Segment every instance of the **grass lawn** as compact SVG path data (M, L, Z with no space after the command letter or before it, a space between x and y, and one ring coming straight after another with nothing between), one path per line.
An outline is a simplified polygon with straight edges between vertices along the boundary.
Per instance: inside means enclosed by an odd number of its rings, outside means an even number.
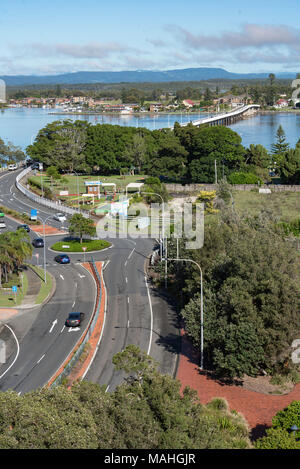
M270 194L259 194L258 192L244 191L234 191L233 195L235 203L235 210L242 215L249 213L250 215L254 215L258 213L262 210L272 211L280 220L288 222L298 218L300 218L300 192L273 192Z
M145 175L130 175L126 176L114 175L110 176L96 175L91 176L78 176L78 184L80 193L86 193L86 188L84 184L85 181L100 181L104 183L115 183L117 190L119 189L123 190L128 183L135 182L144 182ZM78 191L77 186L77 175L64 175L65 183L55 182L52 183L52 191L58 194L62 190L68 190L70 195L71 194L77 195ZM41 175L31 176L31 179L39 183L40 185L42 179L44 187L48 187L51 188L51 179L44 173L41 179ZM107 189L110 193L112 189L107 187ZM105 188L102 188L101 191L103 193Z
M51 248L52 250L60 252L84 252L82 248L85 247L87 248L85 252L99 251L108 247L111 245L108 241L102 240L89 240L83 239L82 245L79 240L75 239L67 240L62 242L58 242L52 245ZM70 246L68 247L62 247L64 246Z
M8 282L3 284L3 288L9 288L9 290L0 289L0 307L12 307L17 306L21 304L23 299L26 294L28 287L28 279L26 273L22 272L19 277L17 274L13 274ZM16 296L11 290L11 287L15 285L18 287ZM22 278L23 280L23 289L22 286Z
M52 289L53 284L52 277L47 271L46 274L46 284L44 281L44 270L36 266L32 265L31 266L31 267L38 275L41 279L41 287L35 301L35 304L41 304L48 296Z

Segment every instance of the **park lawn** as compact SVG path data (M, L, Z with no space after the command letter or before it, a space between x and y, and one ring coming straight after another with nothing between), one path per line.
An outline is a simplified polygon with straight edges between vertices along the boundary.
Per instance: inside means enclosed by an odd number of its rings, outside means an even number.
M89 240L83 239L82 243L78 240L73 239L71 240L67 240L60 242L58 242L51 246L52 250L60 252L79 252L83 253L84 252L82 248L85 247L87 248L85 252L100 251L110 246L112 244L107 241L103 240ZM62 246L70 246L67 248Z
M251 215L255 215L264 210L271 211L282 221L288 222L300 217L300 192L273 192L270 194L259 194L258 192L246 191L234 191L233 193L235 210L241 215L243 216L247 214Z
M44 281L44 270L34 265L31 265L31 268L37 273L41 280L41 287L37 296L35 300L35 304L41 304L48 296L52 289L53 283L52 277L47 271L46 274L46 284Z
M85 181L99 181L109 183L115 183L117 190L124 190L127 184L134 182L143 182L147 175L129 175L123 176L119 175L105 176L101 175L83 176L78 176L78 185L80 194L86 193L86 188L84 184ZM77 175L64 175L65 183L61 183L58 181L53 181L51 185L51 180L44 172L42 178L39 172L38 175L30 177L32 180L40 184L42 179L44 187L49 187L53 192L58 193L62 190L68 190L70 195L71 194L77 195L78 191L77 184ZM102 188L102 193L107 189L108 192L112 192L112 187Z
M25 295L28 289L28 279L26 273L22 272L20 276L13 274L10 279L8 283L3 283L3 287L10 288L15 285L18 286L17 294L12 293L11 290L6 291L2 289L0 291L0 307L10 307L19 306L22 302ZM23 290L21 286L22 283L21 276L23 276Z

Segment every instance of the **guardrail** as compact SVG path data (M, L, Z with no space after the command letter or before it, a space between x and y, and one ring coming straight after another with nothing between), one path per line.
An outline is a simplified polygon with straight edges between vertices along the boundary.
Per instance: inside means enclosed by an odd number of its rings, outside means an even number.
M41 205L48 207L57 211L72 215L78 213L82 214L86 218L90 218L90 213L84 210L76 209L69 207L58 202L55 202L35 194L28 189L23 186L20 182L28 173L32 171L31 166L22 171L16 178L16 186L18 190L19 190L27 197L31 200Z
M97 268L93 259L90 262L92 270L96 278L97 290L97 303L93 315L87 328L83 336L80 340L79 338L80 344L74 353L72 357L59 375L50 385L51 388L59 385L70 373L75 364L77 363L83 351L86 344L89 340L91 336L100 313L100 311L102 296L101 279Z

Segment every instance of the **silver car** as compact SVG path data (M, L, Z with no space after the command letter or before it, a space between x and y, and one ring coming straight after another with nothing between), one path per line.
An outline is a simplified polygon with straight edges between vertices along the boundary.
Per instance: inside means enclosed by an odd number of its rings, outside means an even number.
M66 220L66 216L62 213L56 213L53 218L54 218L54 220L61 222L67 221Z

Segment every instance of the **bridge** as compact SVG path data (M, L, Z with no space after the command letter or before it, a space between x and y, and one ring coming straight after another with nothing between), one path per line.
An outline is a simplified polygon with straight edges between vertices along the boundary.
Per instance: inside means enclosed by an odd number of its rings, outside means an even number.
M203 118L195 121L189 121L195 126L199 126L205 124L207 124L211 126L216 125L230 125L240 119L244 116L250 116L257 112L258 108L260 108L260 105L254 104L248 105L243 105L232 111L215 115L207 118ZM189 123L182 123L181 127L187 126Z

